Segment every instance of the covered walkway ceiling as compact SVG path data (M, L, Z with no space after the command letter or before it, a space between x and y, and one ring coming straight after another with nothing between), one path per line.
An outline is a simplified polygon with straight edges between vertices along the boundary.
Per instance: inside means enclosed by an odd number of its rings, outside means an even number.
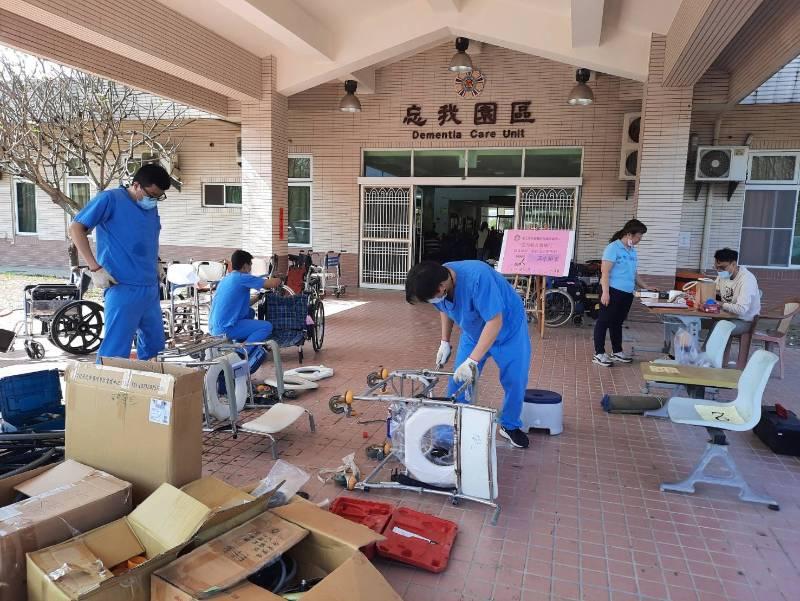
M738 102L789 60L782 55L798 46L791 58L800 52L797 0L138 0L134 3L117 0L0 0L0 43L103 76L220 115L236 114L236 102L262 100L266 88L288 96L334 80L357 79L360 95L374 92L376 69L463 35L473 41L469 52L478 54L483 42L642 82L647 79L650 42L654 33L668 37L664 81L669 86L690 88L721 55L718 65L731 74L730 101ZM762 41L768 51L754 56L752 38ZM747 66L737 78L733 72L740 63ZM749 26L755 35L742 36ZM260 60L272 55L276 62Z

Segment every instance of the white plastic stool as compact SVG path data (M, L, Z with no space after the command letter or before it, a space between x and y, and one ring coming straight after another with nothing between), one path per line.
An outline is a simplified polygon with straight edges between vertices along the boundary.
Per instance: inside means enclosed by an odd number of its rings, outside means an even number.
M304 414L308 416L310 431L315 432L315 423L313 415L307 410L298 405L291 405L283 403L276 403L258 418L242 424L239 429L240 431L252 434L256 434L265 436L271 440L271 450L273 458L277 460L278 456L276 445L276 441L273 435L283 430L292 424Z
M527 431L532 428L549 430L550 435L559 435L563 430L563 404L561 395L552 391L531 389L526 390L521 418L523 431Z

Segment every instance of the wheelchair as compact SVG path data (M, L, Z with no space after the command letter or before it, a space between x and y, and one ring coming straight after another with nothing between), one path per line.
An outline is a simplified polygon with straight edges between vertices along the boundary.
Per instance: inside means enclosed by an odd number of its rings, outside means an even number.
M40 360L45 356L44 346L35 339L48 338L57 348L74 355L87 355L96 351L101 344L104 321L102 304L82 298L92 281L82 266L71 277L70 284L32 284L24 286L23 297L23 319L15 324L14 328L7 337L8 341L5 345L5 352L13 349L14 341L18 334L24 336L24 348L29 359ZM38 334L35 327L37 320L40 325Z

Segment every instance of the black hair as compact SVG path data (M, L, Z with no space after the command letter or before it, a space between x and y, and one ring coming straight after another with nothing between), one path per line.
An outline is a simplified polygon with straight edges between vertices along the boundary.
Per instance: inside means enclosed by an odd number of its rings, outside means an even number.
M647 232L647 228L645 224L636 219L632 219L625 223L622 229L614 233L609 241L612 242L618 240L627 235L643 234Z
M715 252L714 257L715 260L724 263L738 262L739 253L732 249L726 247Z
M482 222L479 229L481 230L479 231L488 230L488 222L484 221L485 222Z
M247 263L252 263L253 257L249 252L240 249L233 252L231 258L231 263L232 269L237 271L244 267Z
M171 179L169 174L160 164L150 163L144 165L137 170L133 177L133 182L137 182L144 188L154 185L158 187L163 192L167 191L171 186Z
M440 285L450 277L450 273L446 267L434 261L422 261L410 269L407 275L405 287L406 293L406 299L408 303L424 302L429 300L434 297Z

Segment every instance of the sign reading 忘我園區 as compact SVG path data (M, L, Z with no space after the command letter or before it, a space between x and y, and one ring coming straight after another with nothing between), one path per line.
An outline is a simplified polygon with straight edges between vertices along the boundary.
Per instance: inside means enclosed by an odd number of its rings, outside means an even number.
M559 277L568 275L574 244L574 230L554 230L541 229L537 230L505 230L499 261L499 271L504 274L513 274L547 276Z
M474 104L472 120L476 128L469 132L469 137L477 139L508 138L525 138L525 130L519 124L530 124L536 122L531 112L532 100L510 102L508 117L504 116L505 106L499 108L497 102L478 102ZM436 120L431 122L431 126L435 123L442 127L449 123L460 125L464 122L459 115L460 107L452 103L447 103L438 107ZM422 127L429 123L429 119L420 104L412 104L406 107L406 113L402 121L404 125ZM414 129L412 133L412 139L460 139L468 135L456 130L425 132ZM482 126L498 125L498 117L503 123L507 117L507 124L518 126L499 130L478 129Z

